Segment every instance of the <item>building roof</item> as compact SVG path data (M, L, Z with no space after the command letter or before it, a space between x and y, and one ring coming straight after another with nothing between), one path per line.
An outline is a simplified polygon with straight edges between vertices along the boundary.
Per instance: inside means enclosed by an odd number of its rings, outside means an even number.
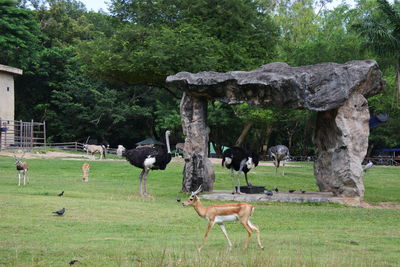
M23 74L23 70L16 68L5 65L0 64L0 72L8 72L8 73L21 75Z

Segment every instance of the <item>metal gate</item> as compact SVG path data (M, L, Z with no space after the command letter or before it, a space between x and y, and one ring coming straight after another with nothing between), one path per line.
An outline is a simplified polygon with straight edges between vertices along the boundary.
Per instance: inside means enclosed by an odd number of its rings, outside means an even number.
M22 148L25 150L30 150L35 147L46 147L46 127L45 122L35 122L32 120L31 122L27 122L11 120L2 120L0 117L0 150L9 150Z

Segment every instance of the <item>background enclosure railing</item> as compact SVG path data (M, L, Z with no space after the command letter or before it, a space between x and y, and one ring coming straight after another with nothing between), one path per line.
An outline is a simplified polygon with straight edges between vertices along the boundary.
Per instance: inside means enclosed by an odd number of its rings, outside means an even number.
M34 122L33 120L29 122L18 121L12 120L2 120L0 117L0 150L20 149L29 150L35 147L46 147L46 126L45 122Z

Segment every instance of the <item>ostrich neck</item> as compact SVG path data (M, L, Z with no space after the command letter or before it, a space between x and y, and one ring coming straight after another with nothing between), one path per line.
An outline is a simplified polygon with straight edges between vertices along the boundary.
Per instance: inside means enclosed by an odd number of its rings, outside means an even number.
M165 134L166 141L167 151L170 155L171 153L169 139L169 135L167 131Z

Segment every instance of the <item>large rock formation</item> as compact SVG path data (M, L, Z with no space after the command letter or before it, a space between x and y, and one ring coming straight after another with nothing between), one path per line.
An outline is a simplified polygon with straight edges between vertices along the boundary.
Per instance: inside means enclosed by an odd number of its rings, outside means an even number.
M380 71L375 61L353 61L343 64L327 63L298 67L291 67L284 63L274 63L265 65L253 71L234 71L225 73L209 72L195 73L181 72L167 78L167 85L186 91L186 96L202 99L216 99L230 104L234 104L246 102L255 106L264 107L272 106L301 109L307 109L319 112L316 131L317 159L315 166L315 175L319 186L322 191L331 191L339 195L363 197L364 190L362 179L361 163L366 153L369 132L368 125L369 114L366 98L381 92L385 85ZM185 176L194 176L186 172Z

